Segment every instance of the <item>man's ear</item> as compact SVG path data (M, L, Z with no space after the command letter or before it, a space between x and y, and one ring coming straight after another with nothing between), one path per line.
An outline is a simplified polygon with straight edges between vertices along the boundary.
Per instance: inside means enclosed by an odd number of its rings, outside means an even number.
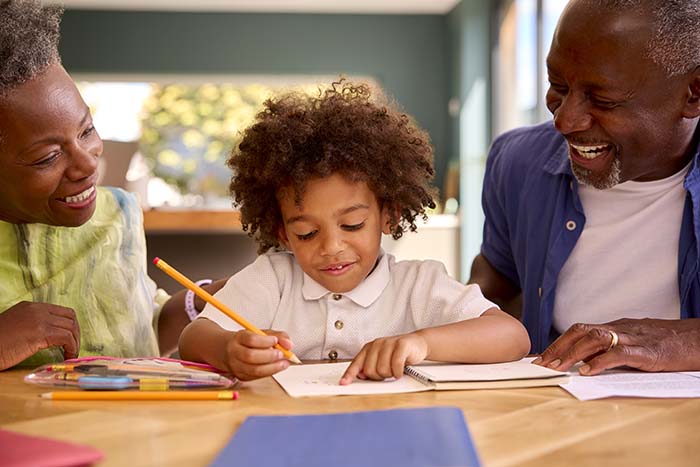
M683 116L690 119L696 118L700 116L700 66L698 66L690 75L691 80L688 86L688 90L687 97L683 111Z

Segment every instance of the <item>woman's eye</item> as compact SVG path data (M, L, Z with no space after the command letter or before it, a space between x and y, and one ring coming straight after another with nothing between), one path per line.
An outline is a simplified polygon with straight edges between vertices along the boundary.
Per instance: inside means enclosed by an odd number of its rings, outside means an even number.
M309 240L314 237L317 231L313 231L306 234L298 234L296 235L298 239L303 241L308 240Z
M91 125L85 129L81 136L83 137L87 137L94 133L95 132L95 128L94 125Z
M364 220L363 222L356 224L346 225L342 225L342 228L347 231L355 231L361 229L365 224Z
M45 157L33 163L32 165L40 167L49 165L59 157L60 153L60 152L56 151L51 153Z

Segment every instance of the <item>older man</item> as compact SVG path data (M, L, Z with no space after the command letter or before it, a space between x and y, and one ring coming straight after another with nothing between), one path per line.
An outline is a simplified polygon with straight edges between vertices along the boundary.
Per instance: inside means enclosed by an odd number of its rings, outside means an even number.
M536 352L542 352L536 363L563 370L584 359L580 372L591 376L609 368L625 365L648 371L700 370L700 192L700 169L698 165L698 124L700 113L700 3L696 0L570 0L559 22L547 61L550 86L546 100L554 122L515 130L496 139L489 155L484 184L483 202L486 219L481 254L474 260L471 281L481 285L486 296L504 305L522 298L522 316Z

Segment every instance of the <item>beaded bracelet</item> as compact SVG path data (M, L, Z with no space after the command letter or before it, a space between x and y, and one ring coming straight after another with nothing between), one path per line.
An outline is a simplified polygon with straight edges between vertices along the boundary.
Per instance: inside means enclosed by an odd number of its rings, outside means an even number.
M200 312L195 308L194 299L195 295L194 292L188 289L185 295L185 302L184 306L186 314L187 314L191 321L195 320ZM207 285L213 282L211 279L205 279L196 282L197 286Z

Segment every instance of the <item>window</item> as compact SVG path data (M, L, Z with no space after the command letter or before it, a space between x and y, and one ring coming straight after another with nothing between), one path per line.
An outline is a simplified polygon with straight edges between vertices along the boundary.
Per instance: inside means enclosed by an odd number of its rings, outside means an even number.
M239 142L242 132L254 119L265 100L275 94L291 90L315 94L338 77L232 78L228 80L184 77L167 80L163 78L110 80L99 77L84 76L77 79L80 91L93 114L95 126L106 144L105 153L106 167L111 167L110 152L123 147L110 142L134 142L128 147L137 152L130 162L124 187L140 196L143 206L156 207L167 206L181 208L230 208L231 202L228 190L231 173L225 162L231 150ZM352 79L378 87L373 80L361 77Z
M519 126L534 124L547 120L550 116L545 106L544 97L548 87L545 61L557 21L567 2L566 0L503 0L500 5L497 23L497 43L495 48L493 98L494 135Z

